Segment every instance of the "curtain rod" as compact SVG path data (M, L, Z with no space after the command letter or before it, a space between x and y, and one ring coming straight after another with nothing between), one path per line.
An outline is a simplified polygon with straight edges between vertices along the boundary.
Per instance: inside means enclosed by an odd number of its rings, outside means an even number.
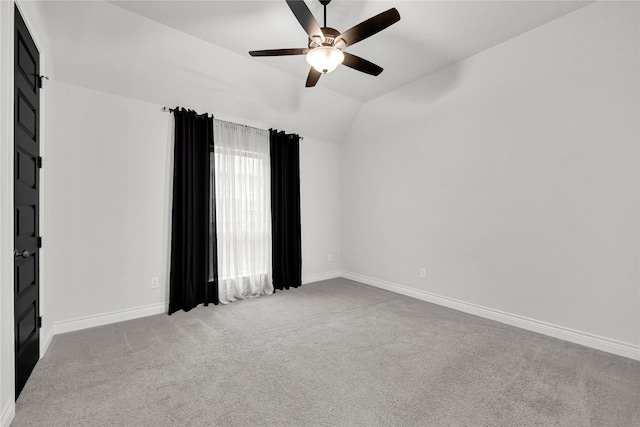
M254 129L259 130L266 130L260 128L249 126L250 125L241 124L229 121L219 119L215 119L236 125ZM176 110L174 109L169 107L163 106L162 111L171 113ZM299 139L302 140L305 138L303 137L298 135ZM179 108L181 107L176 107Z

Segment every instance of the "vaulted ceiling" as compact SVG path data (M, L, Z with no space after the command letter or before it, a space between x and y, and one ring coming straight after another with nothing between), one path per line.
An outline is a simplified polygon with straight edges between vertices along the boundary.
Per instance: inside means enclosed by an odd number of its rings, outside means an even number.
M303 56L255 58L248 56L248 50L299 47L306 47L307 37L284 0L252 1L45 1L43 5L50 38L55 78L61 81L164 105L179 105L215 114L220 117L249 124L283 128L312 138L335 142L341 141L362 103L519 35L590 3L586 1L361 1L333 0L327 8L327 25L342 31L393 6L400 11L401 21L346 50L384 67L384 72L376 78L343 66L322 77L316 88L304 88L309 66ZM305 1L322 26L322 7L317 0Z

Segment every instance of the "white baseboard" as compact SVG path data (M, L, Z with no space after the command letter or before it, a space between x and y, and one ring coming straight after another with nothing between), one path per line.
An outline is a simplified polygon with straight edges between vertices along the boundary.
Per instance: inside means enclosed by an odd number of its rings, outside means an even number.
M48 334L44 336L41 337L41 340L40 359L42 359L46 353L53 338L54 334L54 326L50 327L52 328L48 328Z
M0 419L0 427L9 427L15 416L15 402L11 401L3 408Z
M538 333L640 361L640 346L635 345L537 320L442 296L350 272L342 271L334 271L302 277L302 283L305 284L342 277L372 286L432 303ZM148 316L167 312L167 303L160 303L151 305L58 322L53 325L53 332L46 337L43 354L54 335Z
M125 321L158 314L166 313L168 307L167 303L159 303L151 305L122 310L63 321L54 323L53 328L53 335L99 326Z
M168 307L168 303L160 303L151 305L106 313L68 320L54 323L52 335L48 336L45 348L48 346L53 336L62 333L70 332L98 326L105 325L167 312ZM336 271L304 276L301 283L305 284L341 277L341 272L337 270Z
M304 276L302 279L302 285L306 284L341 277L341 271L338 270L334 271L323 273Z
M589 347L628 358L640 361L640 346L635 345L545 322L501 311L434 294L400 285L349 272L342 272L342 277L379 288L464 312L538 333Z

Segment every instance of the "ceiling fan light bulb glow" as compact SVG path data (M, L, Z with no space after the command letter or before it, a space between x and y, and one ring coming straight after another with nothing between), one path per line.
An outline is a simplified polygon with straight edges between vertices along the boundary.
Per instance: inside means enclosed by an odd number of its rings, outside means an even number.
M344 55L342 51L332 46L320 46L309 51L306 57L308 63L319 72L325 74L332 71L344 61Z

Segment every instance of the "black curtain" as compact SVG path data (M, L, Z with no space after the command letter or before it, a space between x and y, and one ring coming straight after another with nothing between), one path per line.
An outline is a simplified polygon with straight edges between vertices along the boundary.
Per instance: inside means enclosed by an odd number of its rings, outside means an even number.
M217 268L212 278L209 271L209 238L213 240L212 248L216 248L215 225L210 236L210 202L209 198L210 188L210 152L213 148L213 118L205 114L199 115L194 111L176 108L174 112L175 128L172 225L169 315L179 310L188 311L201 303L218 303Z
M272 276L274 288L282 290L300 286L302 281L301 232L300 197L299 146L299 136L294 134L287 134L270 129L271 200L272 234L272 261L273 267Z

